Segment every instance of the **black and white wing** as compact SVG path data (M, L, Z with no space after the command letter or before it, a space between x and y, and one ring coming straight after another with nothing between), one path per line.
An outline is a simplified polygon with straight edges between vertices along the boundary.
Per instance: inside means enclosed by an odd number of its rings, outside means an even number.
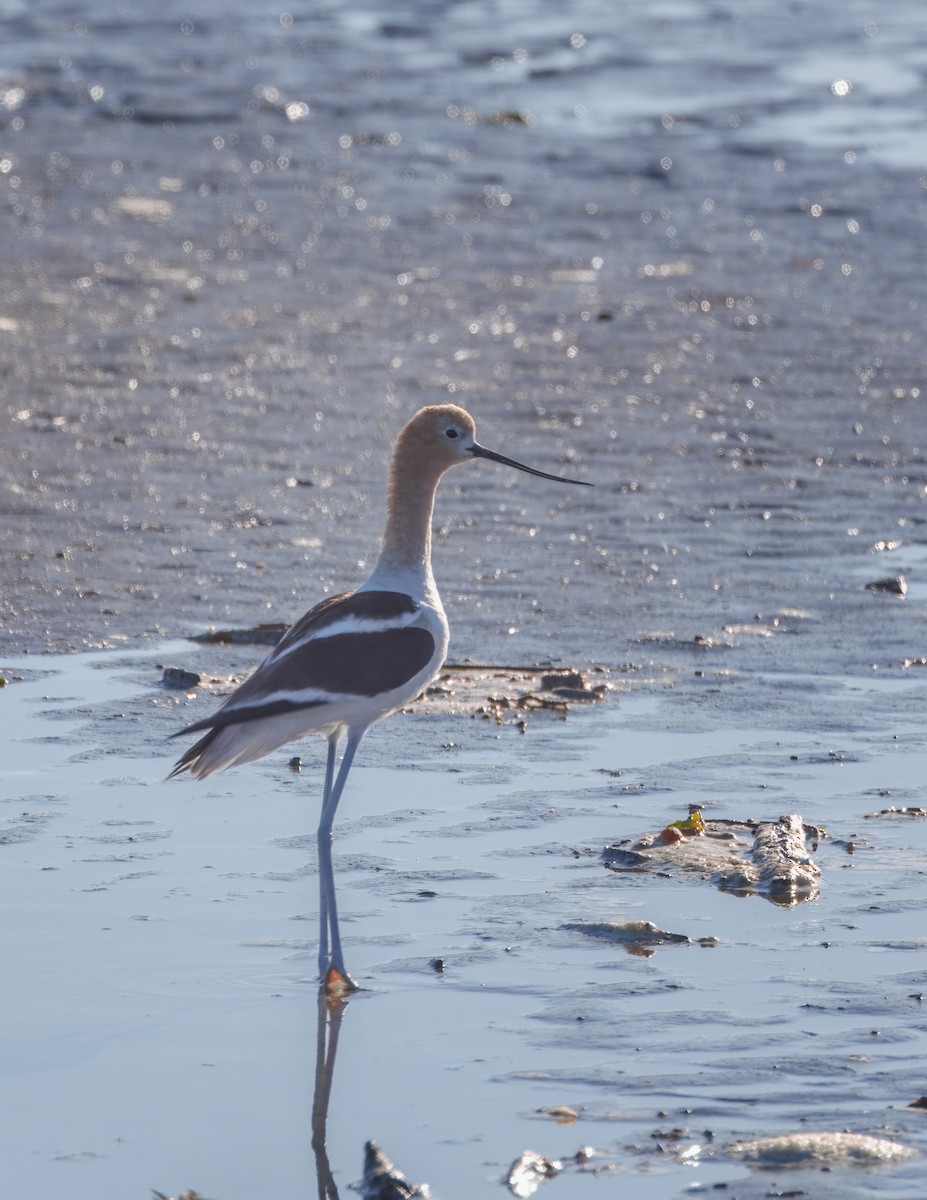
M359 591L328 598L306 613L286 634L255 671L215 713L186 727L174 736L209 731L179 759L171 775L189 771L199 778L236 763L260 757L278 746L310 732L351 724L363 727L412 699L439 669L445 646L432 614L403 592Z

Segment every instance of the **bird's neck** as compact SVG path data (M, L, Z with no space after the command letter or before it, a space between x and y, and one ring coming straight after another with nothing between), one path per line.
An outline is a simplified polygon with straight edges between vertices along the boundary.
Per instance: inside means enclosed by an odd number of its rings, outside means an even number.
M370 582L378 581L389 582L396 588L403 584L425 595L435 592L431 563L431 531L435 492L442 472L438 470L422 473L420 464L415 464L415 470L397 454L391 465L389 481L387 516L379 558Z

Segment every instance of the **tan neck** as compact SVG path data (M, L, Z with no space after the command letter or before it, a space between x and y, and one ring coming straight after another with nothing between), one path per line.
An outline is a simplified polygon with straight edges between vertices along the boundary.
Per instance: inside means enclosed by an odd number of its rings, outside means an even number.
M411 457L398 450L391 463L388 492L388 512L376 574L412 575L426 583L431 582L431 529L435 492L442 473L440 469L423 470L420 462L406 461Z

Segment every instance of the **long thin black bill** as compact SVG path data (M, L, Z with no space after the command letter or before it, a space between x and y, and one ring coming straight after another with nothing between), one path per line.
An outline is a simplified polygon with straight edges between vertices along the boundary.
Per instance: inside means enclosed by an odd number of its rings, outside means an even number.
M586 481L572 479L555 475L530 467L475 443L470 451L474 456L487 459L545 479L584 486L595 486Z

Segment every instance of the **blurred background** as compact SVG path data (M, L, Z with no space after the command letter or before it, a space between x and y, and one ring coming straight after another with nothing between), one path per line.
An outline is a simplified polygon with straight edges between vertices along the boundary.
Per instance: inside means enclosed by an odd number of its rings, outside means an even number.
M732 642L723 629L762 617L768 631L815 632L812 638L777 639L775 665L836 653L842 667L869 667L874 613L892 661L911 653L907 610L863 589L897 566L872 554L921 543L925 516L923 227L927 180L927 24L917 3L730 4L660 0L652 4L509 2L318 3L288 11L244 2L26 4L0 0L0 543L4 650L100 646L262 620L291 621L320 596L363 579L377 548L389 444L418 405L451 399L472 409L485 445L595 481L597 490L559 489L485 466L449 477L438 500L435 568L453 627L452 658L616 664L645 656L670 669L688 663L693 638Z

